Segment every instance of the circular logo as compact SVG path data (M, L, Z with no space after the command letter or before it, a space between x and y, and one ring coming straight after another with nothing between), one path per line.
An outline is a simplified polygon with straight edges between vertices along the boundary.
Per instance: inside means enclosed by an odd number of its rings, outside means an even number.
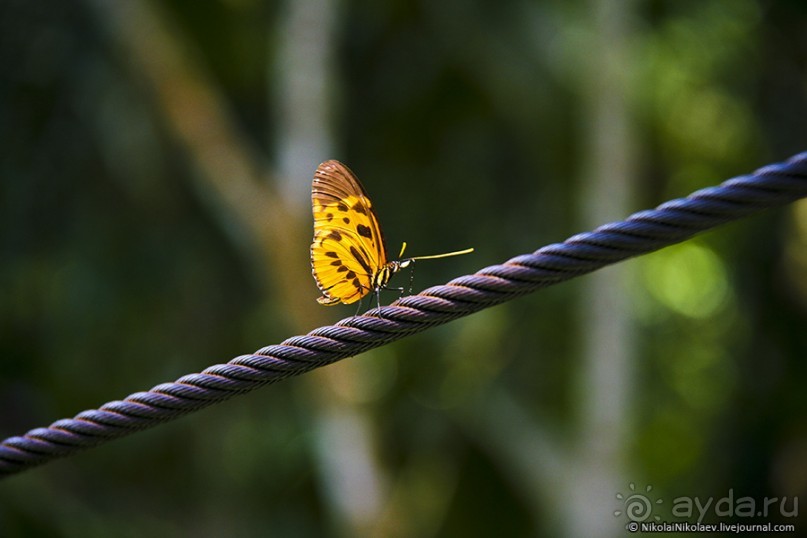
M634 483L630 483L629 486L632 493L626 496L619 493L616 494L616 498L623 502L623 508L615 511L613 516L618 517L624 513L629 521L625 528L631 532L635 532L639 527L638 523L645 521L652 517L659 522L660 516L653 514L654 504L660 504L664 501L660 499L653 501L649 495L653 487L648 485L643 493L636 492L636 488Z

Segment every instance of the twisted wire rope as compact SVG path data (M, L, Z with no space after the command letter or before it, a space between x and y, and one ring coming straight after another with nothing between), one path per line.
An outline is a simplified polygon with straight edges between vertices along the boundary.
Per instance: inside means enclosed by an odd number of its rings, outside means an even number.
M652 210L641 211L622 221L607 224L528 254L517 256L499 265L494 265L398 300L393 303L286 340L232 360L128 396L124 400L108 402L97 409L83 411L72 418L58 420L47 427L33 429L21 436L9 437L0 443L0 476L10 475L81 450L161 423L270 383L295 376L511 299L579 276L613 263L676 243L717 225L807 196L807 152L803 152L782 163L765 166L752 173L665 203Z

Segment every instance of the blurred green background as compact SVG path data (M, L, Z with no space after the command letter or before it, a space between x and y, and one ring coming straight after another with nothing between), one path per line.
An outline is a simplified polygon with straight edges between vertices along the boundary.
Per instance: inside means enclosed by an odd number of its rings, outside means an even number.
M354 307L321 308L309 266L311 175L320 161L338 157L357 173L373 197L392 252L405 240L412 256L475 246L475 254L417 265L416 290L436 284L807 150L807 4L800 0L350 1L306 0L124 1L1 0L0 16L0 436L10 437L353 314ZM521 299L169 423L12 477L0 483L1 536L396 536L616 536L623 535L629 494L659 500L648 520L696 522L671 516L674 498L778 498L807 499L807 201L720 228L693 240ZM705 515L706 522L789 522L805 533L805 517L783 517L776 503L767 517Z

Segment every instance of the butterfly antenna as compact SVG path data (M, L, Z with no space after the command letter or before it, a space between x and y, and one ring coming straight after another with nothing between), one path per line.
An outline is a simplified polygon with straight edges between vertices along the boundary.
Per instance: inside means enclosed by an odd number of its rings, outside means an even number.
M407 243L403 241L402 246L400 252L398 256L398 260L402 258L407 245Z
M463 250L440 254L434 255L425 256L421 256L409 258L409 260L413 261L418 260L433 259L442 258L460 255L468 254L474 251L474 248L469 248Z

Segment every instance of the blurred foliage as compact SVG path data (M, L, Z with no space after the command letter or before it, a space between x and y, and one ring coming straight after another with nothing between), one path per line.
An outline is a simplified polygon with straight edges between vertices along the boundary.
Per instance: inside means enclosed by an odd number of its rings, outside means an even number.
M239 211L217 204L139 65L120 44L97 2L1 0L0 10L0 295L0 430L7 437L214 364L353 313L351 308L316 311L307 326L293 325L273 278L282 260L306 257L308 242L258 258L256 243L241 239ZM552 503L535 505L526 477L512 474L491 440L518 445L515 415L483 420L496 394L517 402L534 430L570 444L577 423L574 384L579 362L579 284L573 281L330 367L338 382L328 389L324 378L293 379L171 423L5 480L0 491L0 527L4 536L349 536L334 501L323 490L321 420L328 390L369 418L391 507L380 525L388 536L553 535ZM549 0L405 2L342 1L335 41L335 155L312 156L311 169L326 158L340 158L358 173L374 198L392 251L405 239L413 255L475 246L474 255L418 266L415 285L421 289L580 232L582 138L590 124L580 104L592 31L591 2ZM665 497L725 495L732 488L741 495L807 498L807 285L807 203L800 202L631 262L638 269L629 291L637 329L637 373L631 393L632 435L625 457L633 472L613 488L647 482ZM807 149L807 6L801 1L729 0L649 0L631 3L624 14L632 20L630 105L639 165L636 211ZM278 30L287 4L252 0L149 2L224 101L241 134L271 163L277 138L273 92ZM291 295L312 303L317 291L312 281ZM553 499L556 484L545 483L542 498Z

